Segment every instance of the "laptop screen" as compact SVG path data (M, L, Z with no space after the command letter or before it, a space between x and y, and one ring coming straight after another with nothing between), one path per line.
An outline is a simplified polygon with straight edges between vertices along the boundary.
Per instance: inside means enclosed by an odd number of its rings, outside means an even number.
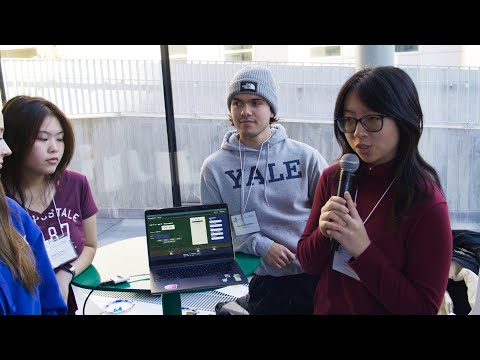
M145 212L146 231L149 262L156 265L203 260L226 257L233 258L233 248L231 236L228 209L227 204L217 204L215 205L200 205L165 209L149 210Z

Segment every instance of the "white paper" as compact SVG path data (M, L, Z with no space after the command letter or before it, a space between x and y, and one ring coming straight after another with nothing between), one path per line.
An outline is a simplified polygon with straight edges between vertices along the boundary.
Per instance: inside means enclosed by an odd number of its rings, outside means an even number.
M251 212L244 213L243 216L240 214L231 216L232 224L236 235L238 236L256 232L260 231L259 224L256 215L255 211L249 211Z
M216 292L220 292L220 293L238 298L242 297L248 294L248 284L242 284L238 285L234 285L228 286L223 288L215 289Z
M332 267L335 270L351 277L357 280L361 280L360 279L357 273L352 269L348 263L348 262L352 256L351 256L341 245L337 251L335 251Z
M69 236L65 235L66 236L57 237L45 241L45 247L50 261L54 269L63 264L73 260L77 258L78 256L72 243Z

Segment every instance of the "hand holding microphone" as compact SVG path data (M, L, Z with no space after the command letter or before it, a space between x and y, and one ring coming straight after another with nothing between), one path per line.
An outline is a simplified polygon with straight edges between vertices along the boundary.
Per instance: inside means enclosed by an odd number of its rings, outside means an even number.
M343 198L345 191L349 191L350 195L355 188L355 173L359 167L360 163L359 159L357 155L352 153L349 153L342 156L340 160L340 166L341 170L339 184L338 189L336 195ZM332 248L336 251L338 248L339 244L331 235L330 239Z

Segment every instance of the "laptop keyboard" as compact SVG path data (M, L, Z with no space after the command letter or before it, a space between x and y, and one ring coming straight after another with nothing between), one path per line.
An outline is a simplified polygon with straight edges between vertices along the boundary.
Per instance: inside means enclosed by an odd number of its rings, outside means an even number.
M185 266L173 268L163 269L156 269L154 273L154 278L155 280L184 278L195 277L218 274L225 274L234 272L236 269L233 263L229 262L230 263L222 263L206 264L189 266Z

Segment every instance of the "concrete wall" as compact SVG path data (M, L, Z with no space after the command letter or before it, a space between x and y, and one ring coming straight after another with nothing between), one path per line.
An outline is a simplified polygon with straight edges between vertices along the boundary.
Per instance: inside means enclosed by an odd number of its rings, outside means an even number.
M78 118L74 119L77 142L76 152L70 168L85 173L89 179L97 204L101 209L100 215L110 217L143 217L143 209L172 206L170 169L165 120L163 116L125 116ZM438 171L446 194L452 216L462 221L480 222L480 129L447 127L425 127L420 144L421 153ZM231 128L226 119L197 118L176 118L176 128L179 170L181 185L182 203L199 203L199 178L200 168L204 158L218 149L225 132ZM332 124L327 121L317 121L282 119L281 123L285 126L290 137L308 144L318 149L330 164L341 154L333 134Z

